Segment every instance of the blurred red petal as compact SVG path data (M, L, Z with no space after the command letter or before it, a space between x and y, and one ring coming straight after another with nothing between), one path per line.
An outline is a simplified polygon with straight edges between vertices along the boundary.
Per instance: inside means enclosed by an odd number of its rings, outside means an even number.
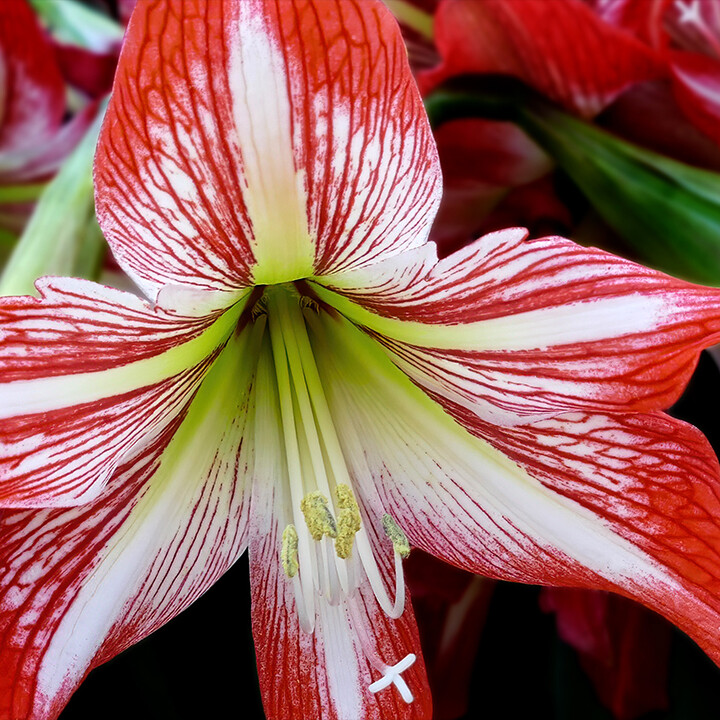
M715 142L720 144L720 61L710 57L688 52L672 51L670 55L675 94L684 112L697 127Z
M664 63L657 54L629 33L607 24L579 0L454 0L440 4L435 21L435 39L443 59L441 67L420 76L426 90L450 77L465 73L494 73L514 76L571 110L585 116L593 116L632 84L665 75Z
M668 666L671 638L671 626L660 617L641 606L624 598L604 592L561 588L545 588L540 595L541 608L547 612L555 612L559 636L578 651L581 664L591 679L603 704L610 709L617 720L632 720L648 712L668 708L667 686Z

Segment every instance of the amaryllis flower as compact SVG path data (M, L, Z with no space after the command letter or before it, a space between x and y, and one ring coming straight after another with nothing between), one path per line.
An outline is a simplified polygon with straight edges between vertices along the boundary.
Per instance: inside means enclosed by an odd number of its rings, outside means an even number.
M597 587L634 597L668 616L720 661L720 467L700 432L659 412L678 397L703 347L720 340L720 291L692 285L556 237L526 242L523 230L500 231L439 262L427 237L442 185L434 144L395 21L381 3L364 0L274 2L253 0L145 0L131 19L96 157L96 199L100 222L118 261L150 300L81 280L44 277L37 285L40 297L2 298L0 432L0 717L54 719L87 672L165 623L200 595L247 549L250 555L254 633L263 700L270 718L430 718L431 709L415 623L404 589L402 559L413 545L477 573L520 581Z

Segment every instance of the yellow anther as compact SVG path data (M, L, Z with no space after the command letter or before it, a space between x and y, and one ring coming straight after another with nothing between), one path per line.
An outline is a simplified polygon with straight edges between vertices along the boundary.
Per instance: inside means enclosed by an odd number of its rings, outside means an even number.
M290 524L285 529L282 536L281 557L281 561L284 572L290 579L297 574L299 566L298 561L298 536L297 531L294 525Z
M314 491L305 496L301 502L301 507L309 532L314 540L319 541L325 536L333 538L337 537L338 532L336 523L328 504L328 500L320 491Z
M361 527L361 517L358 505L350 488L345 484L339 484L335 490L335 494L339 510L338 517L338 531L335 546L336 554L342 559L350 558L355 535Z
M388 514L384 514L382 520L383 527L387 536L392 542L394 550L403 558L407 558L410 553L410 546L406 535L393 518Z

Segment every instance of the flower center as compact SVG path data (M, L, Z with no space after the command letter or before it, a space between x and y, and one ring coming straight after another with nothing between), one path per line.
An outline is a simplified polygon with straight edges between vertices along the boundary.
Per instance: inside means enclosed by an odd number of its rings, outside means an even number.
M414 699L400 674L415 661L412 653L393 665L388 665L376 655L371 628L365 627L356 596L361 585L368 582L383 612L392 618L399 618L404 609L405 596L402 560L410 552L406 535L389 514L382 517L382 526L388 539L392 544L395 563L395 600L390 599L373 551L317 366L308 332L307 315L318 311L302 299L294 285L268 286L264 297L279 399L292 519L283 532L280 559L285 575L292 580L300 626L307 633L314 632L317 602L327 602L331 605L346 604L353 629L368 660L384 676L368 688L374 693L394 683L406 703Z

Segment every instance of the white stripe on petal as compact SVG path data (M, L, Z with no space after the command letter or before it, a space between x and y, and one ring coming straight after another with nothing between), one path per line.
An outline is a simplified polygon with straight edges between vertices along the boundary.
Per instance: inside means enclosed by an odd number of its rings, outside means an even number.
M78 682L97 655L105 660L171 619L220 577L245 548L249 500L246 481L253 465L252 445L243 443L252 409L251 385L257 353L256 337L249 330L228 345L204 381L182 423L159 458L158 467L135 498L129 512L98 557L92 558L93 569L85 578L44 651L38 675L39 693L50 698L63 693L66 682Z
M262 4L250 0L238 4L239 16L230 56L228 72L237 140L242 155L243 171L241 180L244 185L243 194L253 233L252 247L257 263L253 270L254 283L276 283L301 278L311 274L315 249L308 228L306 180L303 171L295 165L294 148L301 139L294 134L285 60L275 35L269 31Z
M371 340L347 323L328 322L326 345L318 338L317 355L348 461L364 488L373 483L388 506L398 508L396 518L411 540L464 566L482 555L485 571L524 581L532 579L530 568L537 567L540 557L548 572L574 562L620 586L636 590L646 584L661 584L670 592L681 587L651 556L619 535L599 517L577 503L550 490L513 461L486 442L470 434L394 367Z
M0 419L55 410L64 407L97 401L114 395L118 395L168 379L207 358L227 337L236 323L242 307L241 303L224 313L200 335L185 341L179 337L176 346L150 357L99 371L67 374L12 381L0 385Z
M668 309L668 301L660 296L649 296L638 293L618 298L590 300L523 312L474 322L449 324L413 322L379 315L321 286L313 285L319 297L358 325L398 341L427 348L480 352L489 351L514 351L543 349L557 345L593 342L628 334L641 333L655 328Z

